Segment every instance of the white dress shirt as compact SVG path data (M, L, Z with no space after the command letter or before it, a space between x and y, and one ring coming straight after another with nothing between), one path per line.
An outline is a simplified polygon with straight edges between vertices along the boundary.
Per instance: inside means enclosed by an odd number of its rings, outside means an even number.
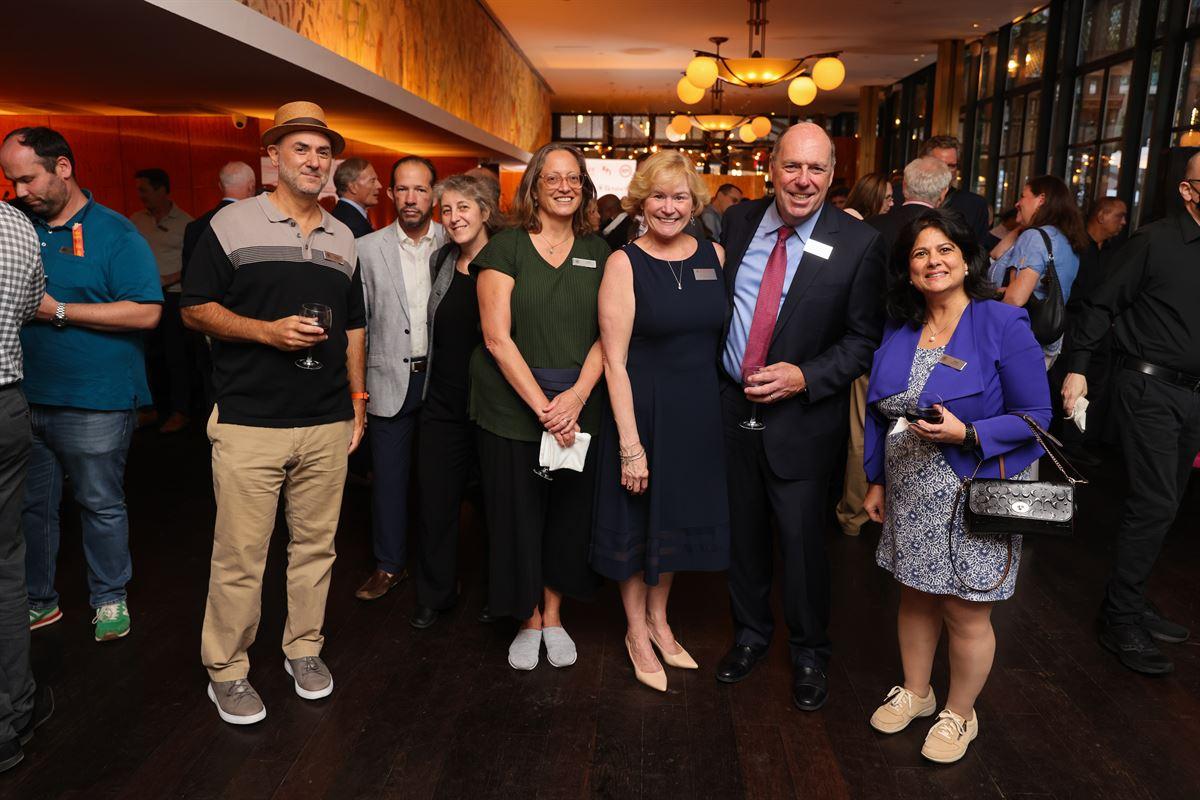
M444 229L440 224L431 221L427 232L417 240L411 239L397 221L400 260L410 323L410 337L412 358L418 358L428 356L428 304L432 281L430 266L430 258L441 246L444 240Z

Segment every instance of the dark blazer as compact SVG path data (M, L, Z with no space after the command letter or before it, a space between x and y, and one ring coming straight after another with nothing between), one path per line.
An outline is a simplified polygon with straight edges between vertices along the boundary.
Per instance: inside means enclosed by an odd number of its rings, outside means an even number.
M1014 476L1043 454L1027 425L1016 414L1027 413L1045 429L1051 418L1050 396L1042 348L1033 337L1027 311L993 300L972 300L945 349L946 354L967 362L961 371L943 363L936 364L920 397L921 405L940 403L962 421L974 423L983 460L978 477L999 477L1002 459L1006 478ZM920 327L908 322L888 320L881 345L874 355L868 392L864 447L864 467L869 482L884 483L884 447L890 421L876 410L877 400L905 391L920 335ZM979 457L956 446L940 445L945 459L960 477L969 477L979 464Z
M355 238L360 238L375 231L370 222L358 209L342 200L340 198L331 213L334 218L344 223L351 231Z
M192 254L203 233L211 227L211 221L217 212L235 201L226 199L222 199L216 206L197 218L188 223L185 227L181 255L181 284Z
M955 209L963 215L980 243L985 243L990 239L994 242L994 237L989 237L990 223L990 210L987 202L984 198L963 189L951 187L943 204L944 207Z
M807 390L798 396L760 407L758 414L767 427L762 433L768 461L775 475L788 480L824 478L839 458L844 460L850 384L866 371L883 331L882 298L885 275L886 255L881 235L865 223L826 203L820 210L811 238L833 248L828 259L805 252L780 310L767 356L768 363L785 362L798 366L805 375ZM722 243L726 249L725 280L730 303L726 324L726 337L732 317L732 298L741 261L773 197L731 205L724 215Z
M887 214L872 216L866 223L877 229L883 237L888 254L890 258L901 231L905 226L925 212L931 210L929 206L914 203L894 206Z
M609 246L611 251L616 251L628 243L633 232L635 232L636 220L635 216L628 213L624 220L608 234L602 237Z

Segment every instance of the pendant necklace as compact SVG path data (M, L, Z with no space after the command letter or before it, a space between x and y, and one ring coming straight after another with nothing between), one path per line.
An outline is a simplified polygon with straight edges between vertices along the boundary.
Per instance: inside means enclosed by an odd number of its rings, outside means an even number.
M551 255L555 255L556 248L560 247L565 243L573 238L573 234L569 235L568 237L556 244L551 243L549 239L543 234L540 231L538 234L546 244Z
M681 263L678 273L676 271L670 260L664 259L668 265L671 273L677 285L677 290L682 290L682 277L683 271Z
M936 337L946 330L951 325L958 321L966 309L965 305L961 311L949 322L936 331L934 331L928 319L926 321L926 326L930 332L928 341L932 343L936 341Z

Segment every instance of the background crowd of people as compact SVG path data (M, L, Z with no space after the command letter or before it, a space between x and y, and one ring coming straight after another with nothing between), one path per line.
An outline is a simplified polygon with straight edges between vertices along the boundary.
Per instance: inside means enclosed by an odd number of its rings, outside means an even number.
M20 762L23 746L53 711L53 694L29 670L30 632L62 620L54 581L64 474L80 510L97 642L129 634L131 561L123 472L134 429L155 419L171 435L207 412L216 518L200 652L209 697L223 721L242 726L266 719L267 705L252 684L248 652L258 633L265 562L281 499L289 535L282 665L300 698L318 701L334 692L322 628L347 473L370 475L374 566L355 593L369 603L413 575L417 597L409 624L426 630L458 602L458 510L477 476L487 532L485 620L515 619L507 660L511 669L566 668L583 658L567 628L572 601L592 599L604 578L619 583L633 678L665 692L673 669L699 670L668 621L671 586L678 572L727 570L733 638L713 672L723 684L747 680L774 640L771 588L780 581L795 708L817 712L829 698L831 579L825 541L830 488L843 484L836 517L847 535L880 525L876 562L899 582L898 635L902 676L868 721L885 735L936 714L920 750L931 762L957 762L981 731L976 705L995 656L991 609L1017 589L1022 537L971 531L958 498L964 478L1037 479L1046 428L1063 435L1071 458L1091 464L1106 437L1118 437L1130 477L1113 572L1099 612L1099 642L1133 671L1158 675L1173 668L1158 642L1184 642L1190 632L1158 614L1145 588L1200 446L1200 154L1188 161L1176 216L1147 225L1119 246L1127 209L1110 198L1081 214L1061 179L1041 175L1026 182L1010 223L993 226L986 201L955 185L959 144L950 136L928 140L897 182L877 173L834 187L835 147L823 127L803 122L780 134L769 157L770 195L748 199L731 183L709 192L686 156L665 149L642 160L625 197L597 196L580 151L550 143L535 152L505 213L495 175L484 169L440 178L429 159L406 155L383 177L363 158L338 159L347 144L313 102L281 105L261 140L279 183L258 195L252 168L237 161L220 170L221 204L195 221L170 201L170 176L154 168L134 176L144 208L126 221L81 189L70 144L50 128L17 128L2 140L0 163L20 206L0 205L0 770ZM943 627L948 633L950 680L940 707L930 677ZM373 231L367 213L385 192L397 222ZM339 199L330 212L318 200L331 178ZM1045 327L1055 307L1066 324Z

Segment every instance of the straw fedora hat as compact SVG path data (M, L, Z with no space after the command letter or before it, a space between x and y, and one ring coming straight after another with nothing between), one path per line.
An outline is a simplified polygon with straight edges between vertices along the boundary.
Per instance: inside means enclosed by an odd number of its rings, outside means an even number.
M305 101L294 101L281 106L275 113L273 126L262 134L262 143L264 147L277 143L279 139L289 133L301 131L314 131L327 136L331 142L333 156L337 156L345 149L345 140L340 134L327 126L323 109L317 104Z

